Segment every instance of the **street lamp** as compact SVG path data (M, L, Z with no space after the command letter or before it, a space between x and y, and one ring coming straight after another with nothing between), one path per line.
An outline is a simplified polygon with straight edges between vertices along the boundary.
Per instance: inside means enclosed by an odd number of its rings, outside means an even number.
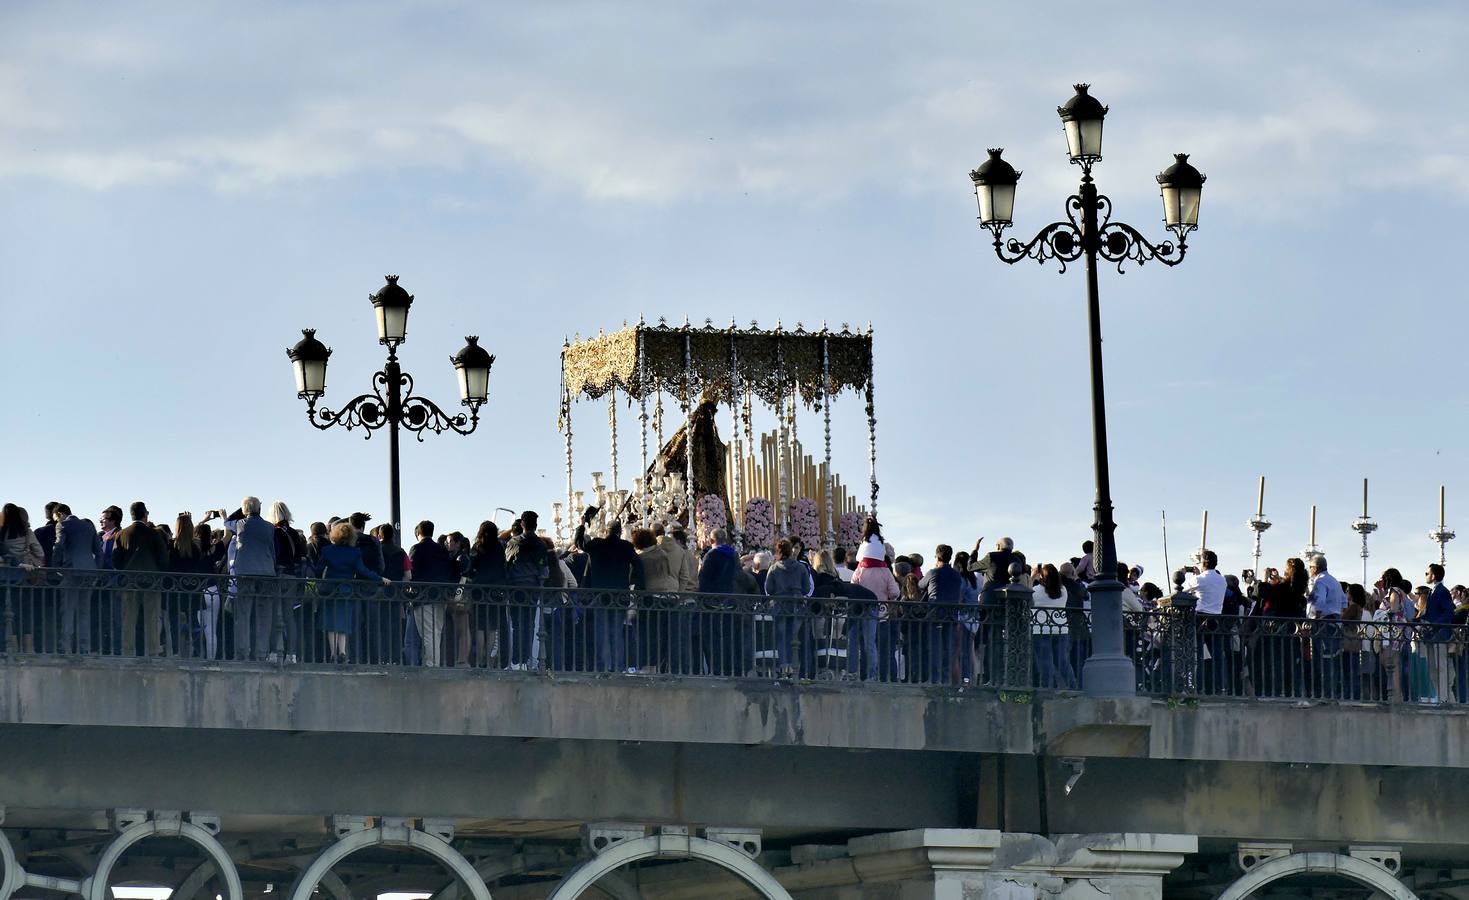
M1026 244L1002 234L1012 223L1015 192L1020 173L1001 157L1002 150L989 150L989 158L971 173L982 226L992 231L996 255L1009 265L1029 258L1041 263L1054 259L1063 273L1068 263L1084 258L1087 284L1095 473L1097 489L1094 524L1097 579L1088 586L1092 602L1092 652L1083 669L1084 689L1095 696L1122 696L1136 693L1134 663L1124 654L1121 612L1121 583L1116 580L1117 562L1108 462L1097 267L1098 256L1117 266L1119 273L1129 260L1141 265L1153 259L1171 267L1184 260L1187 234L1197 226L1199 200L1204 178L1182 154L1157 178L1164 202L1164 222L1178 240L1153 244L1129 224L1111 221L1112 201L1098 192L1090 171L1100 161L1103 123L1108 108L1089 94L1089 85L1079 84L1073 97L1057 110L1064 125L1069 158L1083 169L1080 188L1065 201L1066 221L1049 224Z
M332 351L315 337L315 329L303 329L303 339L286 352L294 368L298 397L307 401L308 420L321 431L338 424L350 430L361 426L368 434L386 426L389 430L390 504L395 540L401 542L399 431L406 428L422 441L425 432L441 433L447 430L468 436L477 427L479 408L487 401L489 376L495 357L478 345L478 336L466 336L467 345L450 359L458 378L461 403L470 412L450 415L428 399L413 394L413 377L403 372L397 358L397 348L406 338L406 321L413 297L397 283L397 275L389 275L385 286L369 298L375 310L380 343L389 347L386 365L373 376L371 393L358 395L336 411L317 407L318 400L325 394L327 364Z

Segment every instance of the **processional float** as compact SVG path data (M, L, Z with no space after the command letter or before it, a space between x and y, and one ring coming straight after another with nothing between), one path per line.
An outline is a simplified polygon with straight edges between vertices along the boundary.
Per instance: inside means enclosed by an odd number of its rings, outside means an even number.
M562 347L559 427L565 443L566 496L552 505L558 541L564 536L563 523L574 528L590 504L599 507L593 524L600 528L614 519L634 525L682 523L698 531L703 543L715 528L728 528L736 545L748 549L768 548L784 533L801 537L808 547L856 544L863 519L877 510L876 435L871 328L807 331L799 322L795 329L727 326L671 326L662 318L586 339L567 340ZM849 389L864 396L868 431L869 484L863 503L832 469L832 402ZM610 446L609 469L592 472L592 499L576 487L571 409L578 401L607 399ZM619 400L638 409L640 473L624 488L619 465ZM819 412L823 431L821 459L806 455L798 438L798 410ZM757 434L752 426L757 405L773 412L777 425L771 434ZM682 424L665 440L665 400L675 405ZM716 422L721 407L728 410L729 441L721 440ZM650 456L650 425L655 449Z

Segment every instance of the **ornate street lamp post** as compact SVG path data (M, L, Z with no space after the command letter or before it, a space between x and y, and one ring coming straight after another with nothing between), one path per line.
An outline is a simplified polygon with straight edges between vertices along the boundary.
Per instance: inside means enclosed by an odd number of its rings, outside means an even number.
M1084 689L1095 696L1122 696L1136 693L1134 665L1124 652L1120 602L1122 585L1117 579L1117 559L1108 464L1097 265L1098 256L1122 269L1129 259L1141 265L1153 259L1172 267L1184 259L1187 234L1197 226L1199 200L1204 177L1178 153L1173 165L1157 176L1163 199L1166 227L1175 233L1178 242L1151 243L1132 226L1111 220L1112 202L1097 191L1090 171L1101 158L1102 123L1108 109L1088 93L1088 84L1075 85L1076 93L1058 112L1064 125L1070 160L1083 168L1080 188L1066 202L1067 221L1049 224L1027 243L1001 237L1012 222L1016 187L1021 174L1001 157L1002 149L989 150L989 158L971 173L979 208L980 224L993 232L996 255L1010 265L1028 258L1041 263L1053 258L1064 273L1067 263L1084 258L1088 302L1095 472L1097 488L1094 525L1097 579L1091 583L1093 650L1083 669Z
M478 336L466 336L467 345L450 359L458 378L462 406L468 407L469 413L448 414L429 399L413 394L413 378L401 369L396 350L406 339L406 322L414 297L397 284L397 275L388 275L386 285L370 297L376 316L380 343L388 347L386 366L374 374L372 392L355 397L338 410L317 409L317 402L325 394L327 364L332 351L315 338L315 329L303 329L303 339L286 351L295 371L298 397L307 401L308 420L323 431L337 424L349 429L363 427L368 438L378 429L389 426L390 506L395 539L401 542L399 428L415 433L420 442L425 431L441 433L447 429L467 436L477 428L479 408L487 401L489 376L495 357L478 345Z

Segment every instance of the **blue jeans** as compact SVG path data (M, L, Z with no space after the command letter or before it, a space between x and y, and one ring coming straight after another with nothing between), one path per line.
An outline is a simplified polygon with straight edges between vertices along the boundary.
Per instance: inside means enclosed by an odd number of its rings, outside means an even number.
M951 632L954 627L954 623L931 623L926 626L927 633L926 674L928 683L939 684L949 683L949 673Z
M877 622L877 657L878 676L881 681L892 682L897 681L896 650L902 623L890 619Z
M626 618L626 610L619 608L608 608L602 607L593 610L593 620L596 662L596 670L606 672L621 672L625 670L627 663L624 631Z
M856 614L848 617L846 623L847 658L846 663L847 673L867 680L875 680L878 676L877 636L878 628L877 610L875 606Z
M812 677L815 673L815 650L808 617L804 615L795 615L784 612L777 612L775 616L775 633L777 660L779 666L797 666L802 677ZM786 609L794 609L799 604L788 602L781 605ZM798 659L792 659L793 648L799 655Z
M1044 688L1071 690L1076 689L1076 681L1070 658L1070 638L1067 634L1034 635L1034 654L1040 686Z

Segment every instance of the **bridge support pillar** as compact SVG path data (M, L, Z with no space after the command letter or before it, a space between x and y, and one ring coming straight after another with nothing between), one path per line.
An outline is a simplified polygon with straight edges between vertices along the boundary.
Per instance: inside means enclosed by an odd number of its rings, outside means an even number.
M968 829L922 829L867 836L849 841L843 855L827 851L793 855L793 859L812 860L776 870L775 875L797 900L867 900L897 896L907 900L1036 900L1044 897L1068 900L1162 900L1162 877L1181 864L1186 856L1198 850L1195 835L1154 834L1116 834L1043 836Z

